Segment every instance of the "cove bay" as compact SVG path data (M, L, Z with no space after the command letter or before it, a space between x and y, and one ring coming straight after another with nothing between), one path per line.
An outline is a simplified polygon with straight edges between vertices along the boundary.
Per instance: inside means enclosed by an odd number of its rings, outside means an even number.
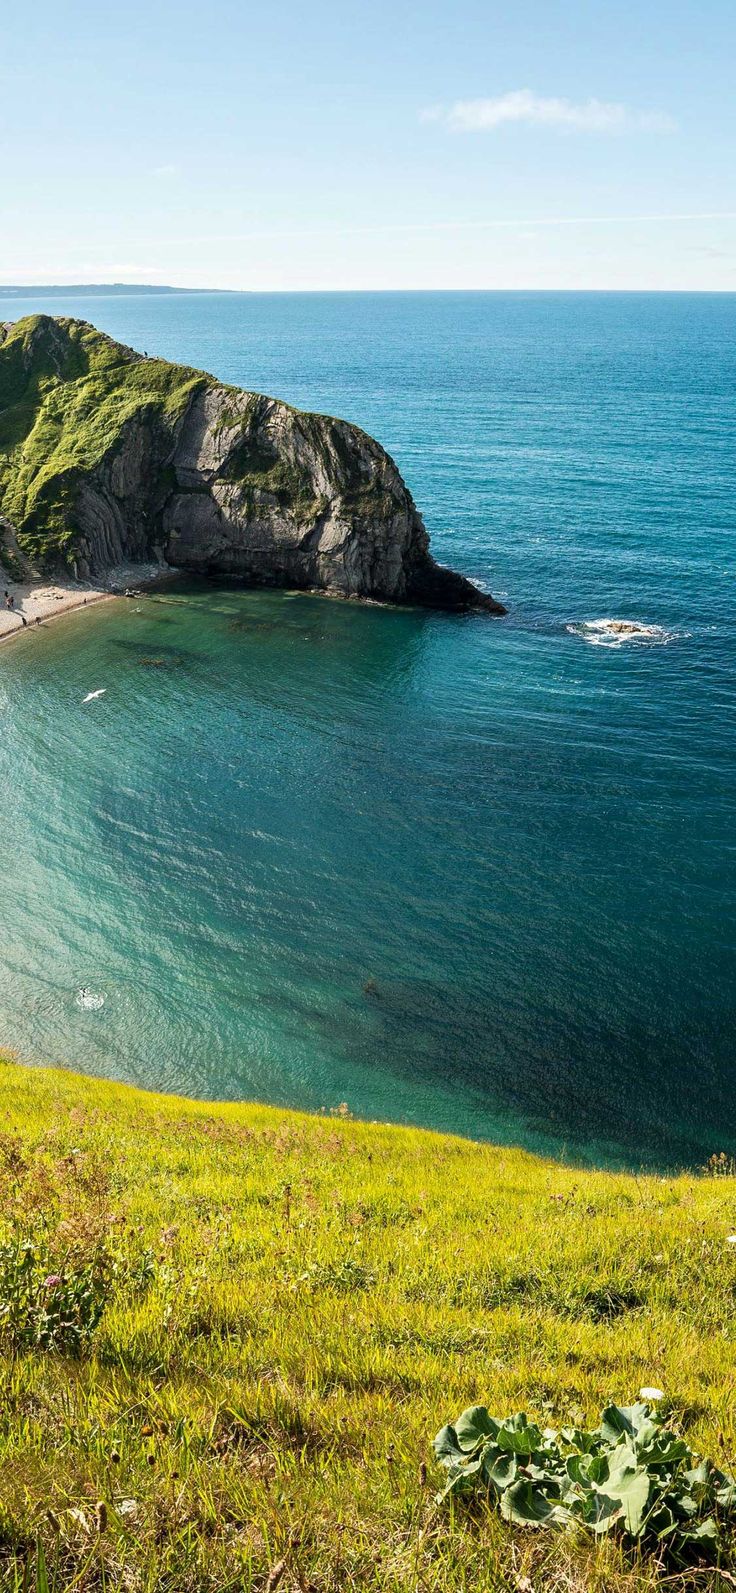
M4 818L4 900L0 963L0 1034L20 1055L200 1097L256 1099L426 1125L605 1163L700 1166L713 1151L736 1149L732 1080L734 960L733 738L734 300L721 295L451 294L166 296L0 304L3 320L39 310L86 317L127 344L213 371L219 378L358 423L394 456L430 531L435 556L504 600L508 616L442 615L189 580L44 627L0 651L0 788Z

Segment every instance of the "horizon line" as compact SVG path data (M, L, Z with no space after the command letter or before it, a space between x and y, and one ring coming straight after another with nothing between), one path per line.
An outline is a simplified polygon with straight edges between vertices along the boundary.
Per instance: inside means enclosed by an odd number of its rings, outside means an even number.
M274 288L193 287L145 282L135 283L76 282L67 284L32 283L7 286L0 284L0 295L28 297L41 293L61 295L94 291L101 296L114 293L120 296L149 293L168 294L257 296L405 294L544 294L669 295L734 296L736 287L637 287L603 286L592 287L508 285L504 286L392 287L298 287Z

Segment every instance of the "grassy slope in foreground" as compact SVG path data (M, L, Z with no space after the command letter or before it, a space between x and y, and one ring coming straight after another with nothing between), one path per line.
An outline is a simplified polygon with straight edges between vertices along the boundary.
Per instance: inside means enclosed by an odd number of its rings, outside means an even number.
M730 1179L656 1178L581 1172L533 1157L414 1130L308 1117L258 1106L197 1104L2 1061L0 1068L0 1227L4 1235L46 1230L48 1267L84 1265L102 1243L117 1254L123 1269L87 1353L78 1359L0 1349L0 1586L22 1587L21 1561L39 1532L45 1542L52 1586L182 1590L241 1588L447 1590L519 1587L622 1590L656 1583L651 1563L628 1560L619 1548L510 1529L489 1512L435 1507L430 1442L438 1427L476 1399L501 1414L521 1407L551 1423L574 1414L594 1422L603 1403L635 1396L641 1384L659 1384L694 1446L731 1465L736 1451L733 1356L736 1259L725 1237L736 1225L736 1183ZM100 1537L95 1524L96 1501L106 1502L109 1525Z

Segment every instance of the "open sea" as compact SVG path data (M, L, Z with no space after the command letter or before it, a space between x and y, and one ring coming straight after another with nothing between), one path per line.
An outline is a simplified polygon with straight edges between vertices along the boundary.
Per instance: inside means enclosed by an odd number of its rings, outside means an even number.
M736 1155L735 934L736 295L427 293L0 298L0 321L40 309L85 317L124 342L303 406L344 416L376 435L397 461L427 522L436 555L506 601L508 618L452 617L184 582L170 590L75 615L0 647L0 790L3 876L0 927L0 1039L29 1061L49 1060L155 1088L205 1097L248 1098L426 1125L609 1165L697 1166L720 1149ZM610 619L635 623L633 633L600 624Z

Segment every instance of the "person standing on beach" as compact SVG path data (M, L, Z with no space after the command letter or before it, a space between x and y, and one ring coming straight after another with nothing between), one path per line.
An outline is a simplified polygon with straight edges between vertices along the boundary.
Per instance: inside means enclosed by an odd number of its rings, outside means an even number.
M27 621L22 612L15 609L15 600L13 595L8 593L6 589L4 594L5 598L5 606L8 611L17 614L20 619L23 626L27 627Z

